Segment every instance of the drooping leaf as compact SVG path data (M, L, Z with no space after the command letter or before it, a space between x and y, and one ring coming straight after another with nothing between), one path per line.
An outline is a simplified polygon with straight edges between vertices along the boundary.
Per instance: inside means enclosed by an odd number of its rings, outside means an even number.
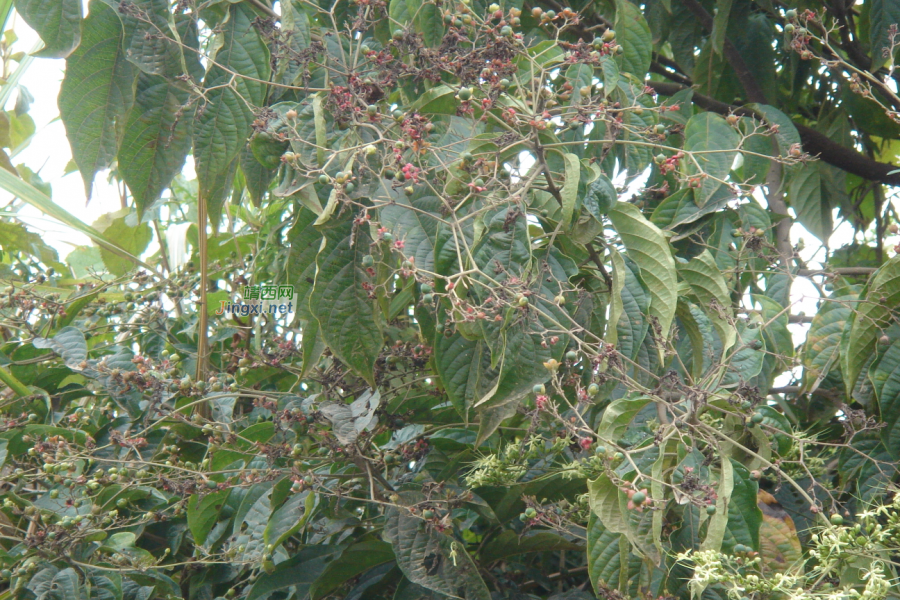
M701 186L695 189L695 203L702 208L724 182L730 171L741 142L740 134L720 116L709 112L702 112L692 117L687 123L684 133L685 138L684 147L685 153L691 153L691 158L686 164L688 173L701 179Z
M833 230L831 208L822 194L822 184L818 165L810 162L796 167L792 171L788 196L790 204L794 209L797 215L797 220L811 233L823 242L827 242Z
M369 276L362 264L362 257L368 254L371 241L365 228L354 229L353 219L346 219L325 231L323 245L316 259L315 283L310 298L309 305L312 315L317 319L324 340L335 356L374 386L374 363L382 347L382 336L370 294L366 287L371 285Z
M403 506L392 507L387 511L384 535L393 547L398 566L409 580L423 587L448 597L469 600L490 600L490 592L482 579L474 562L462 544L446 534L439 531L432 525ZM424 496L416 492L405 492L400 495L406 503L412 504L424 500Z
M851 321L846 350L841 356L844 381L848 391L853 391L866 362L871 359L878 339L890 323L891 308L900 304L900 254L885 262L871 278L866 288L865 301L857 304Z
M693 258L687 264L678 264L678 272L688 283L699 301L701 306L710 318L718 331L723 344L723 351L728 351L735 342L735 329L733 323L733 313L729 289L722 274L708 250L704 250L701 254Z
M101 0L91 0L88 17L84 20L81 44L66 60L66 72L61 87L59 100L60 116L65 126L74 159L84 179L86 194L90 198L95 174L110 165L115 156L127 113L134 100L134 86L136 70L126 58L122 47L123 29L117 13Z
M647 286L651 296L649 311L651 315L658 319L663 336L667 336L675 315L677 296L677 274L674 260L665 237L660 230L643 216L638 208L629 203L619 202L609 211L609 216L627 250L628 257L638 265L641 271L641 277Z
M82 0L15 0L15 8L24 21L38 33L44 43L44 47L33 55L47 58L65 58L77 47L81 39L82 17Z
M217 229L224 200L229 188L223 185L223 180L229 180L232 169L251 132L254 108L262 105L266 95L265 81L269 79L270 65L268 48L253 25L255 16L250 8L241 3L230 6L228 20L218 28L219 44L214 63L208 70L202 85L208 90L205 96L205 104L199 107L193 134L193 147L200 198L207 203L210 223ZM232 71L240 73L243 77L233 78Z
M620 66L622 71L633 74L642 80L650 67L653 43L651 32L642 12L639 7L628 0L616 0L616 14L614 26L617 36L617 41L623 48L623 52L620 58Z
M161 76L142 73L138 78L134 105L128 115L118 156L119 169L134 198L138 216L143 215L145 209L154 203L182 169L191 146L191 127L193 119L193 109L188 106L189 92L178 84L169 82Z

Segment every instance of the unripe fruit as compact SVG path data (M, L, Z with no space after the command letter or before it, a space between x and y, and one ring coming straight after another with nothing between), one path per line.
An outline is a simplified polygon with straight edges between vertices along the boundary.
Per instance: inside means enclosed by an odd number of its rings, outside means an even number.
M458 94L459 98L463 101L467 101L471 99L473 93L471 88L461 88Z
M566 354L566 359L571 362L573 362L577 361L578 357L578 353L574 351L568 351Z
M543 13L543 9L539 7L534 7L532 10L532 16L536 19L540 19Z
M541 394L545 394L546 392L545 386L542 384L537 384L533 386L533 393L540 395Z
M425 294L429 294L433 292L433 290L432 286L426 283L425 283L420 286L420 289L421 293Z
M349 194L353 192L355 189L355 184L351 182L349 182L344 185L344 189L345 193Z
M375 104L371 104L367 106L366 111L370 116L375 116L378 112L378 108Z
M488 7L488 12L493 13L499 10L500 10L500 6L498 4L494 3Z
M510 83L511 82L507 79L502 79L499 81L499 85L501 89L501 90L505 90L509 87Z
M513 35L513 31L511 27L509 26L503 26L501 29L500 33L505 37L510 37Z
M405 195L410 196L414 194L415 190L413 186L405 186L404 191Z
M717 510L716 506L714 505L708 505L706 508L706 513L711 516L715 514L716 514Z
M433 294L427 294L423 295L423 302L426 304L432 304L434 299L434 298Z
M615 39L616 35L615 31L612 29L608 29L602 34L601 38L603 42L608 43L612 42Z
M795 30L795 26L793 24L789 23L785 25L784 29L785 33L789 34L793 34Z
M830 520L832 524L836 526L840 526L844 524L844 519L842 515L838 514L835 513L830 516Z
M790 20L796 19L797 15L797 11L794 9L790 9L785 12L785 18L786 18Z
M518 305L522 307L526 306L528 304L528 300L524 295L520 294L521 295L518 295L516 300Z
M422 512L422 517L425 519L430 519L434 518L434 512L431 510L427 509Z
M537 515L536 509L532 508L533 507L529 507L525 510L524 514L529 518L533 518Z
M393 236L391 232L384 232L382 235L383 242L384 241L390 244L393 240Z
M887 345L891 343L890 337L886 335L882 335L879 339L879 343L882 345Z
M599 385L595 383L592 383L588 386L587 391L588 395L592 397L592 396L596 396L599 392L600 390Z
M289 109L285 114L285 116L288 120L292 120L296 119L298 115L297 111L293 109Z
M646 495L639 491L634 493L634 494L631 498L632 503L636 506L640 506L646 499Z
M404 35L403 31L401 29L397 29L393 31L392 38L396 41L402 40Z
M403 119L404 115L405 114L401 111L399 110L395 110L392 112L392 116L395 120L399 121Z
M751 420L753 423L758 424L762 423L764 419L764 415L761 413L757 412L752 415Z

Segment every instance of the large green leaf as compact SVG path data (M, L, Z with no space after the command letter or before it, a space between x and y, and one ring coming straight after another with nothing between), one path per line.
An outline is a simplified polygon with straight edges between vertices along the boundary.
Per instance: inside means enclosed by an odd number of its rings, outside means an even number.
M869 21L868 28L871 45L872 70L876 69L890 60L889 55L892 50L896 57L896 48L891 46L891 28L900 24L900 3L896 0L872 0L869 4L868 17Z
M330 563L311 588L309 593L312 600L320 600L355 577L374 567L394 560L394 551L389 543L371 540L372 541L363 541L346 548L340 557Z
M15 0L15 8L24 21L38 33L44 43L44 48L32 54L46 58L63 58L69 55L78 45L81 39L82 17L82 0Z
M404 506L392 506L387 510L383 536L393 545L398 566L409 580L423 587L448 597L469 600L491 600L490 592L478 572L478 568L461 542L440 531L433 525ZM405 504L414 504L426 498L418 492L403 492L401 496Z
M146 250L153 236L149 223L143 223L136 225L129 225L131 214L130 208L103 215L94 223L94 227L112 241L132 255L139 256ZM109 272L117 276L124 275L133 268L133 262L101 246L100 251L103 262Z
M317 270L309 304L312 315L317 319L324 340L334 355L374 386L374 369L375 361L382 347L382 336L370 293L363 284L371 285L370 277L362 265L362 257L368 254L371 241L365 228L360 227L354 230L353 219L346 219L325 231L323 245L316 259Z
M788 195L789 202L796 212L797 220L811 233L823 242L827 242L833 230L831 209L822 193L822 184L819 166L815 163L806 163L792 169Z
M674 260L665 237L659 229L645 218L637 207L629 203L619 202L609 211L609 217L626 248L628 257L638 265L641 271L641 277L651 294L650 314L658 319L662 335L667 336L675 315L677 296L677 274Z
M129 113L118 156L120 173L131 191L139 216L156 201L183 167L191 145L190 131L193 118L193 109L186 106L191 94L177 83L171 83L161 76L142 73L138 78L136 97L134 105Z
M631 552L630 545L622 534L611 532L593 512L588 516L587 535L587 556L589 577L596 592L601 595L609 588L629 591L629 593L638 594L638 588L645 576L645 568L640 556Z
M882 331L889 326L891 318L891 309L900 305L900 254L888 260L872 277L868 284L864 302L857 304L850 327L846 351L842 355L842 370L848 393L854 389L865 364L873 355L878 338L882 336Z
M313 585L324 572L330 562L336 558L343 548L339 545L329 545L322 544L303 547L286 561L279 563L272 573L260 573L247 594L246 600L256 600L269 597L273 592L287 588L293 588L295 594L302 598L307 596Z
M404 241L404 254L415 259L416 268L431 272L434 268L434 257L437 229L442 219L439 212L443 204L440 198L423 188L407 198L404 194L392 194L392 202L383 208L380 213L382 225L392 232L395 239Z
M231 490L220 490L207 495L201 498L198 494L192 495L189 501L187 511L187 523L195 542L199 545L203 545L207 536L217 521L221 510L229 496Z
M268 48L253 25L255 15L250 8L241 3L229 7L228 20L218 28L218 51L215 55L215 63L209 68L203 83L206 89L205 104L198 108L198 117L194 127L193 144L200 198L207 203L210 221L214 228L218 227L224 200L228 189L222 185L224 179L228 179L233 165L249 137L254 116L252 107L262 106L266 95L265 81L269 79L270 68ZM233 72L240 73L240 77L233 77Z
M115 11L100 0L91 0L88 17L84 20L82 42L66 61L66 71L61 87L59 100L60 116L65 126L74 159L82 175L88 197L90 197L95 174L110 165L116 154L126 115L134 100L134 86L137 71L127 59L122 48L122 25Z
M616 14L614 27L617 34L616 40L623 48L620 65L622 71L632 74L643 80L650 66L653 46L652 34L640 8L628 0L616 0Z
M123 48L127 59L145 73L173 79L185 74L187 69L182 52L180 36L175 26L174 17L170 9L168 0L130 0L126 3L111 1L110 5L116 7L124 28Z
M698 206L703 207L727 178L741 142L740 134L720 116L709 112L702 112L689 119L684 132L684 151L691 154L686 160L686 169L689 174L702 177L702 185L695 190L695 201Z
M723 344L723 351L728 351L735 341L735 329L733 323L733 312L731 304L731 296L723 275L717 266L714 259L708 249L686 263L678 265L678 272L691 287L693 293L699 301L700 305L710 318L718 331Z
M881 430L882 441L887 449L895 458L900 457L900 326L894 325L887 330L884 335L888 338L888 344L880 344L881 348L880 356L873 362L868 371L868 376L872 383L875 395L878 400L882 420L885 425Z

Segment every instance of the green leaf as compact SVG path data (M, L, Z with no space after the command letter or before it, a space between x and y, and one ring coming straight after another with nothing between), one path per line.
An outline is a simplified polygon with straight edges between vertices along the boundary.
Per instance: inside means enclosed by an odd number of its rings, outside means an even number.
M588 186L588 191L583 201L583 205L593 217L599 221L618 201L618 194L613 184L604 174L600 173Z
M567 550L584 551L584 547L556 533L545 531L533 531L521 536L510 530L505 530L499 535L493 538L480 550L479 559L485 563L489 563L525 553Z
M119 171L134 196L135 206L139 216L158 199L174 178L182 169L191 146L191 124L193 120L193 109L186 106L191 94L179 84L171 83L161 76L141 73L138 79L134 105L128 115L118 156Z
M495 281L502 282L511 277L518 277L529 267L531 256L530 242L527 229L526 218L516 206L489 212L484 218L485 232L477 245L472 251L472 257L480 272L486 274ZM490 286L492 282L482 275L476 275L477 279ZM476 289L476 293L481 295L485 293L482 289Z
M891 27L900 24L900 3L896 0L872 0L868 9L869 25L869 34L871 42L871 52L872 64L871 69L875 71L891 59L884 54L893 51L896 56L896 48L891 48Z
M329 563L341 552L343 546L323 544L303 547L295 554L283 562L279 563L272 573L261 572L247 595L245 600L257 600L268 597L272 592L292 587L298 597L303 598L308 595L313 585L324 572Z
M579 158L574 154L568 153L564 155L565 169L565 179L560 191L560 196L562 200L562 225L566 228L570 227L575 210L578 197L581 169L581 164Z
M354 229L352 219L345 219L340 223L325 231L325 239L316 260L317 270L309 304L311 312L318 322L323 339L334 355L374 386L374 364L383 344L382 336L373 303L363 284L370 284L370 278L362 264L362 257L368 254L371 241L365 228Z
M715 52L721 55L724 45L732 4L732 0L717 0L716 5L716 11L713 24L713 29L711 35L712 45Z
M386 512L384 536L393 546L398 566L409 580L425 588L451 598L470 600L491 600L490 592L478 572L478 568L461 543L443 533L419 516L413 514L405 507L390 506ZM413 504L425 500L424 496L417 492L402 492L403 504Z
M613 401L604 411L601 421L596 430L597 439L610 443L618 443L628 427L639 412L651 402L650 398L642 396L637 398L621 398Z
M276 548L282 544L304 526L310 517L317 502L317 495L309 491L293 494L288 500L273 513L267 524L263 534L263 538L267 546L271 545Z
M736 334L733 322L733 313L730 293L726 282L714 259L708 250L704 250L701 254L693 258L687 264L678 264L678 272L691 287L693 293L699 301L700 305L710 318L718 331L723 344L723 352L727 352L735 342Z
M415 20L416 30L422 34L426 46L433 48L440 46L444 35L444 27L443 18L439 8L434 4L429 2L421 3L415 2L419 7L417 11Z
M44 47L32 55L45 58L65 58L78 46L81 39L82 17L82 0L15 0L15 8L24 21L38 33L44 43Z
M887 330L884 335L890 340L888 344L879 344L881 350L880 355L872 364L868 371L868 376L872 383L876 397L879 403L881 418L885 425L881 430L881 438L886 448L895 458L900 456L900 398L900 326L894 325Z
M609 217L626 248L628 257L636 263L641 271L641 277L651 294L650 315L658 319L662 335L667 337L674 317L677 300L677 271L667 242L661 231L654 225L645 219L640 210L632 204L620 202L609 213Z
M95 174L100 170L109 167L115 156L126 115L134 100L134 84L137 71L126 58L122 46L122 25L115 11L100 0L91 0L88 16L83 23L83 35L80 45L67 59L65 76L61 85L59 101L60 115L66 130L74 159L82 175L87 195L90 199Z
M231 490L221 490L208 494L201 499L198 494L192 495L189 501L187 511L187 523L196 544L203 545L210 531L218 519L221 510L228 498Z
M854 389L866 362L874 353L878 339L891 322L890 308L900 305L900 254L890 259L874 273L867 286L865 301L858 304L851 323L846 352L842 352L842 370L848 393Z
M206 89L205 104L199 107L193 134L193 147L200 198L207 203L210 223L217 229L228 188L222 182L229 179L235 161L244 147L252 129L253 112L249 106L261 106L266 96L266 82L269 78L270 65L268 48L253 25L256 16L250 8L242 4L230 6L227 21L218 27L219 48L203 82ZM240 73L242 77L233 77L232 72Z
M402 27L408 24L412 21L412 15L408 7L407 0L390 0L389 5L389 17L392 22L391 25L392 30L398 26Z
M390 544L385 542L372 540L360 542L346 548L340 556L329 564L311 588L309 592L311 600L321 600L357 576L377 566L394 560L394 553Z
M79 328L69 326L60 329L52 339L36 338L33 343L35 348L46 349L51 349L57 354L62 357L67 366L76 367L82 362L86 360L88 355L88 348L84 333Z
M381 225L391 231L395 239L404 241L404 254L415 259L415 267L428 271L434 271L434 255L437 238L437 230L443 220L440 213L443 203L440 198L426 188L421 188L408 198L405 194L391 194L392 201L380 210Z
M812 234L824 243L828 240L833 230L831 209L822 193L822 185L820 171L816 163L805 163L792 169L788 195L789 202L796 212L797 220Z
M723 552L732 553L735 544L741 543L755 550L759 550L759 530L762 519L762 514L758 506L757 499L758 485L751 477L748 469L731 458L734 482L728 512L728 524L723 546Z
M745 323L741 322L737 331L737 342L736 347L727 364L727 371L721 382L721 386L733 386L743 382L749 382L761 372L766 356L766 349L761 328L757 326L753 329L748 328Z
M691 154L691 158L685 158L687 172L691 175L702 177L702 185L695 190L695 203L702 208L723 183L730 171L741 142L740 134L720 116L710 112L702 112L689 119L684 132L684 151Z
M187 68L181 48L181 38L176 28L173 15L170 11L168 0L130 0L127 4L110 1L110 5L115 7L122 21L124 31L123 46L127 60L147 74L162 76L172 80L186 74Z
M617 41L623 48L623 52L620 58L620 66L622 71L632 74L643 80L650 66L653 46L652 34L640 8L628 0L616 0L616 13L614 26Z
M134 226L127 224L131 213L131 209L124 209L113 213L104 214L94 223L94 227L130 254L138 256L146 250L153 236L149 223L144 223ZM109 272L117 276L121 276L129 272L133 267L133 262L101 246L100 251L102 259Z

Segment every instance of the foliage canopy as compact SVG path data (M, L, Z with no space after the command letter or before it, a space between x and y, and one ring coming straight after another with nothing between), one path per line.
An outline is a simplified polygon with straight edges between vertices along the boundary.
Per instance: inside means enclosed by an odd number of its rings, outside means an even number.
M887 598L897 576L900 509L895 491L900 445L900 252L893 195L900 139L897 55L900 2L699 0L486 2L479 0L91 0L84 15L81 0L15 0L15 9L45 42L35 56L67 61L58 107L88 197L102 171L124 186L123 209L86 225L32 172L12 160L33 133L26 90L0 120L0 185L16 196L0 216L0 469L0 600L304 599L737 598ZM36 207L93 240L64 259L15 217L25 204ZM33 57L14 53L10 35L2 45L5 104ZM817 313L796 314L798 279L815 282ZM183 265L164 242L185 224L192 257ZM816 259L790 236L797 223L823 246ZM854 235L838 248L828 245L838 223Z

